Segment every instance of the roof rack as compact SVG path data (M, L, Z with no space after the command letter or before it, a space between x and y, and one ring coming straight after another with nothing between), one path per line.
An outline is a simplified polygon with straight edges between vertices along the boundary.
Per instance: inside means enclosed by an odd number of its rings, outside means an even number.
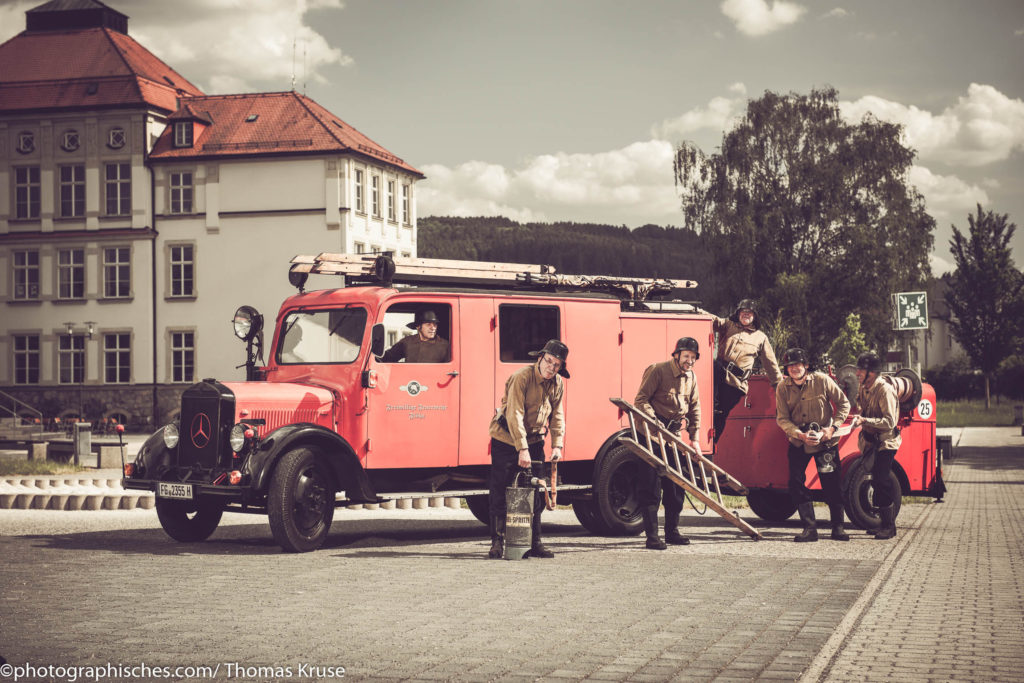
M642 278L596 275L580 275L558 274L554 266L402 257L394 257L390 254L348 254L323 253L316 255L297 255L292 259L289 274L290 282L302 291L309 273L344 275L347 284L374 284L389 286L393 284L459 286L505 289L509 288L554 291L604 291L632 301L642 301L655 294L664 294L676 289L691 289L697 286L696 281L661 278Z

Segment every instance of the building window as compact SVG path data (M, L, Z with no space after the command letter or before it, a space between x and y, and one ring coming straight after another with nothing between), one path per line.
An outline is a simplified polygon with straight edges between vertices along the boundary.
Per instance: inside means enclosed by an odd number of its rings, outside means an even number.
M131 368L130 334L126 333L104 334L104 352L105 382L111 384L123 384L130 382Z
M85 276L84 249L60 249L58 253L58 266L57 270L58 290L58 298L64 300L84 299L84 284Z
M126 134L124 128L116 127L109 130L108 137L107 146L112 149L119 149L125 146L126 142Z
M39 251L14 251L14 266L13 270L14 280L14 300L37 300L39 296L39 284L40 280L39 263Z
M193 209L193 174L189 172L170 173L170 212L173 214L185 214L192 213Z
M58 379L61 384L81 384L84 380L85 354L85 336L61 335L59 339L58 370Z
M78 131L70 128L62 133L61 142L61 148L68 152L76 151L80 145L80 137Z
M172 382L193 382L195 371L195 348L193 332L173 332L171 336L172 370Z
M40 199L41 195L40 178L40 169L37 165L28 167L16 167L15 172L15 190L16 218L21 219L27 219L40 218Z
M372 178L371 199L372 216L379 218L381 216L380 212L379 191L379 183L380 179L379 176L374 175Z
M392 179L387 182L387 206L388 220L393 222L396 220L395 197L395 183Z
M410 206L410 186L407 184L402 184L402 223L408 225L410 222L410 214L409 210Z
M363 190L363 170L355 170L355 208L357 212L363 213L365 212Z
M365 244L358 242L354 242L354 254L365 254Z
M174 124L174 147L191 147L193 144L193 122L189 121L179 121Z
M35 150L35 142L34 133L27 131L23 131L18 134L17 139L16 148L19 153L28 154Z
M376 255L381 253L381 247L378 245L372 245L371 249L372 253Z
M129 215L131 209L131 183L130 176L131 168L129 163L114 163L105 165L106 215L117 216Z
M171 245L170 250L170 273L171 297L189 297L194 296L194 249L192 245Z
M130 296L130 247L125 247L103 248L104 298L126 298Z
M14 335L14 380L16 385L31 385L39 383L40 367L40 343L38 335Z
M62 217L82 217L85 212L85 169L84 165L59 166L60 213Z

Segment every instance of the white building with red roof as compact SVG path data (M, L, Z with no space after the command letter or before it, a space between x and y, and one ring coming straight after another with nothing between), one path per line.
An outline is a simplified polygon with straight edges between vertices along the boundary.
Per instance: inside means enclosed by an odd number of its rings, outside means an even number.
M295 253L388 251L416 255L415 183L422 173L304 95L295 92L207 95L127 35L128 17L96 0L53 0L26 12L26 30L0 46L0 272L0 390L42 411L45 418L83 414L92 420L114 416L133 422L167 419L176 409L180 391L199 378L240 379L244 350L231 333L231 315L240 304L254 305L271 319L280 301L292 291L287 281L287 262Z

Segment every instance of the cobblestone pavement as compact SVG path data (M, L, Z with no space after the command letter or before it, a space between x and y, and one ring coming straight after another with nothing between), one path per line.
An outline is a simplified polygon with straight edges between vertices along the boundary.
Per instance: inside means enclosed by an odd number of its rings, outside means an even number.
M1022 679L1022 595L1020 489L1024 464L1019 448L962 449L948 473L948 503L904 505L898 540L882 542L858 532L850 543L792 544L797 524L769 525L754 521L766 539L755 543L722 520L688 514L683 523L694 544L661 552L643 550L641 539L589 537L566 509L545 514L545 540L556 553L554 560L487 561L484 528L462 509L339 511L326 546L313 554L281 554L263 518L230 514L207 543L177 545L163 534L151 509L81 512L0 510L0 654L14 665L218 666L218 679L248 680L327 679L323 667L344 666L346 678L361 680L786 680L807 679L966 680Z

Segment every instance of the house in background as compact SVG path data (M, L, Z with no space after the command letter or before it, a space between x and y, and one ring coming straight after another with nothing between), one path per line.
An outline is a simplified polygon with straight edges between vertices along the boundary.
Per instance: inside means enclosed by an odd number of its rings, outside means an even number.
M243 347L232 334L231 315L240 304L252 304L272 319L281 300L295 291L287 282L287 262L295 253L392 251L399 255L416 256L416 206L414 186L424 175L304 95L293 92L209 96L128 36L128 17L96 0L54 0L26 12L26 30L0 46L0 273L0 390L50 416L114 417L131 423L162 422L175 412L181 391L199 378L242 379ZM310 286L337 286L327 280Z

